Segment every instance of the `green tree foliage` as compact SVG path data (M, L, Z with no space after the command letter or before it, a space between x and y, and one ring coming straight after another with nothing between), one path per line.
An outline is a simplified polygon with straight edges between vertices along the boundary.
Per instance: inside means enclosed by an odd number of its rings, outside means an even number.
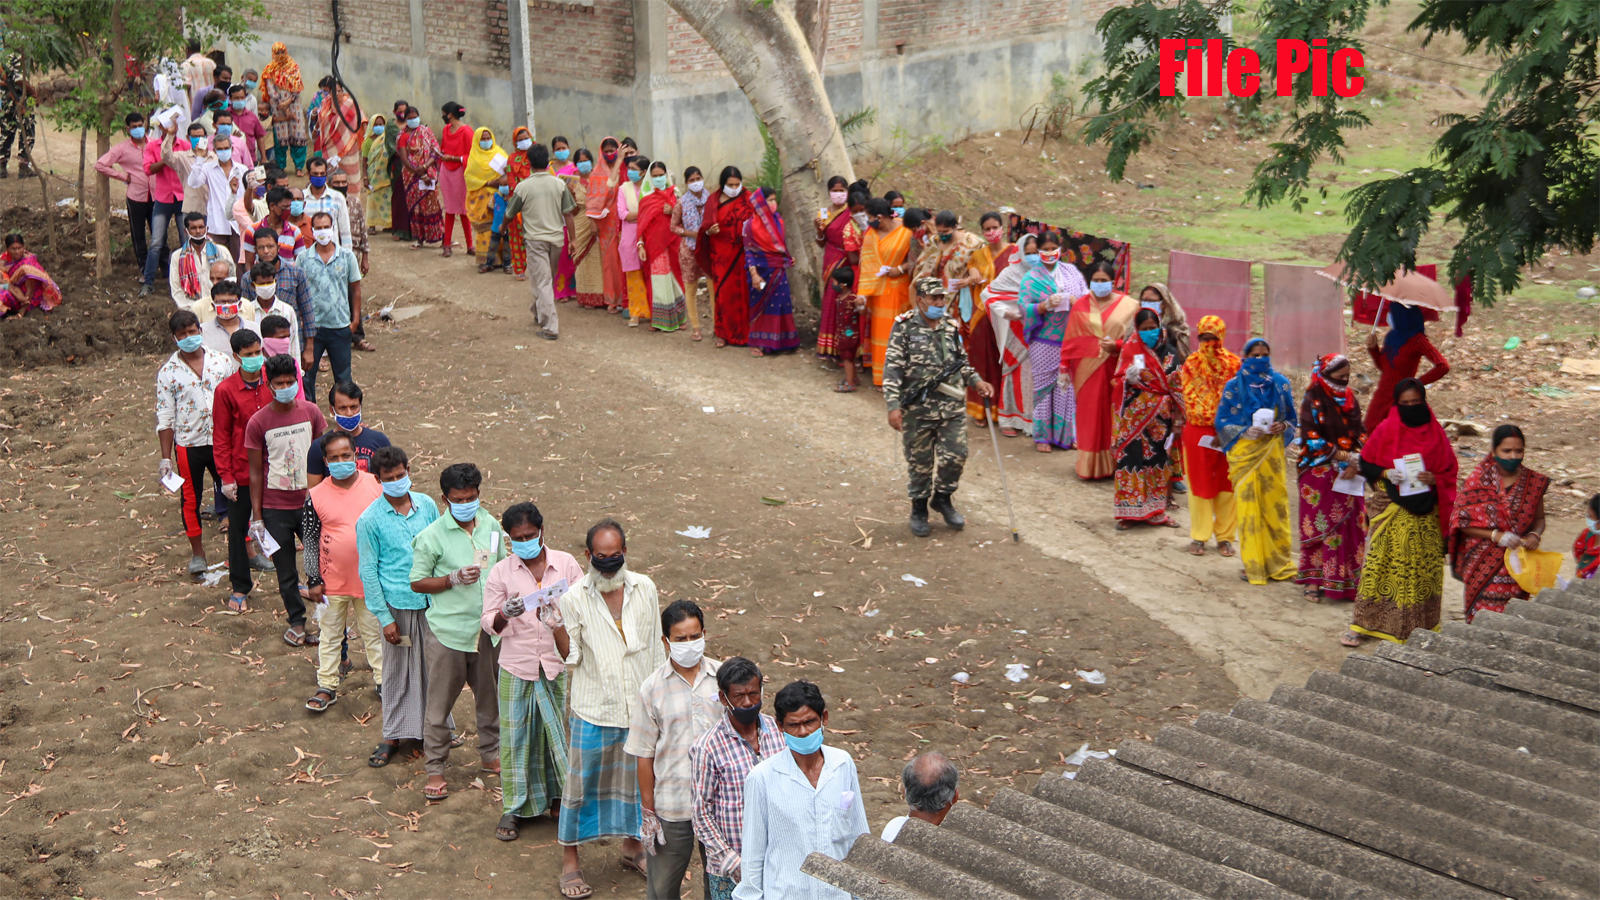
M1349 196L1344 214L1353 227L1336 256L1365 287L1381 286L1398 269L1415 268L1417 247L1438 213L1464 230L1447 264L1452 281L1470 272L1476 299L1488 304L1519 285L1523 269L1557 246L1579 254L1591 251L1600 233L1600 82L1596 70L1600 45L1600 4L1590 0L1425 0L1406 31L1420 35L1424 46L1446 34L1461 37L1468 52L1489 54L1497 65L1483 87L1484 106L1477 114L1446 117L1427 164L1358 186ZM1107 145L1109 177L1119 181L1130 158L1150 142L1156 122L1176 114L1185 99L1160 97L1157 43L1161 38L1222 38L1229 49L1239 45L1223 32L1222 18L1240 9L1232 0L1137 0L1104 14L1096 28L1103 41L1104 74L1089 83L1086 94L1099 111L1085 130L1087 140ZM1309 73L1297 77L1284 133L1255 168L1246 196L1260 207L1287 200L1298 211L1308 199L1312 167L1323 160L1342 163L1346 132L1371 124L1354 99L1311 96ZM1263 91L1271 90L1276 40L1328 38L1330 48L1362 46L1359 34L1370 10L1387 0L1262 0L1255 13L1262 32L1248 43L1263 62Z

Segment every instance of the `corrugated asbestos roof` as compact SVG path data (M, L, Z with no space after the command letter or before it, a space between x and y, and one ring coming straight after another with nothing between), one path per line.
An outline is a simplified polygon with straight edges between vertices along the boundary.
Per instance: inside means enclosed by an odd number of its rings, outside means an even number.
M911 819L893 845L865 834L842 862L812 853L802 871L866 900L993 898L1490 898L1600 898L1600 581L1588 581L1460 623L1348 657L1338 673L1316 672L1303 687L1279 687L1269 700L1242 699L1228 715L1204 714L1190 727L1165 727L1152 742L1128 742L1110 759L1088 761L1074 780L1047 774L1030 795L1005 788L984 809L960 802L939 828Z

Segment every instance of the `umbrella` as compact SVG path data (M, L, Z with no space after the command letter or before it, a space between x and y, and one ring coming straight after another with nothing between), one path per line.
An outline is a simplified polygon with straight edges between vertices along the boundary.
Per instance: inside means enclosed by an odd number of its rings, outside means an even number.
M1455 295L1450 288L1419 272L1398 270L1392 280L1377 290L1368 292L1386 301L1399 303L1407 306L1428 308L1438 312L1455 311ZM1359 291L1364 289L1351 281L1343 264L1335 263L1318 271L1317 274L1335 281L1348 288Z

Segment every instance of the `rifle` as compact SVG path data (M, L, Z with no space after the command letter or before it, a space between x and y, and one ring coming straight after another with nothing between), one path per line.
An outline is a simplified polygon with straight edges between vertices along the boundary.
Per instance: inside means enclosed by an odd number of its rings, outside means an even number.
M915 388L902 391L901 404L903 408L922 404L931 391L936 390L964 399L966 394L960 389L950 386L953 393L943 390L945 381L965 367L966 361L963 356L958 355L931 379L920 384Z

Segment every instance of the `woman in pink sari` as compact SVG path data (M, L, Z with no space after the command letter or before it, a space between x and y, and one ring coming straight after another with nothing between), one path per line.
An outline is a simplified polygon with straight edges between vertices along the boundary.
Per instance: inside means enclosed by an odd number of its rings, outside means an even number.
M407 107L406 131L400 137L397 146L402 165L402 178L407 214L414 242L411 246L415 249L444 240L442 211L437 186L440 153L437 141L430 127L422 123L419 111L414 107Z
M1133 320L1140 307L1136 298L1114 291L1115 268L1110 262L1102 261L1095 264L1089 280L1090 293L1081 296L1072 305L1061 350L1061 373L1071 377L1075 392L1075 435L1077 447L1075 471L1082 480L1098 480L1110 478L1115 474L1116 462L1112 449L1114 435L1113 428L1114 361L1121 341L1131 332Z
M27 251L22 233L12 232L4 237L4 252L0 256L0 275L4 275L0 287L0 319L11 314L24 315L30 308L47 312L61 304L62 296L59 288L45 271L35 256Z
M614 212L620 180L619 145L615 137L607 136L602 139L600 159L594 161L593 167L587 178L587 193L585 215L593 221L598 235L598 249L602 271L604 304L608 311L616 313L627 308L627 286L620 259L621 224Z
M858 205L864 210L865 198L851 198L846 178L837 175L830 178L827 185L830 205L828 209L820 211L814 222L817 243L824 247L822 280L823 286L817 343L817 357L825 359L837 356L839 321L842 313L837 304L848 303L853 307L855 297L851 292L838 290L831 276L841 263L853 267L858 266L862 235L854 216Z
M571 255L572 235L564 231L563 244L553 282L555 299L560 303L577 297L576 266ZM572 149L566 136L557 135L550 140L551 160L549 170L569 185L578 172L572 158Z

